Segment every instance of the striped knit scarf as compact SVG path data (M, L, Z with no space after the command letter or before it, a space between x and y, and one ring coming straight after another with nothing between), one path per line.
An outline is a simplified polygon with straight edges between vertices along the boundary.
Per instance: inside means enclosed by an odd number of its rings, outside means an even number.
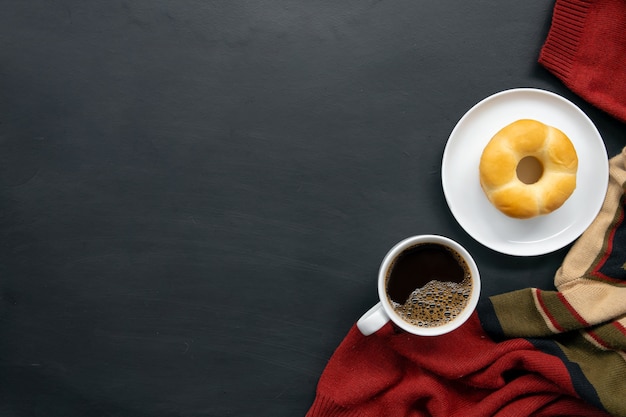
M555 276L556 290L544 291L534 288L507 293L482 300L472 318L457 330L440 337L420 337L408 334L389 324L371 336L363 336L354 326L332 356L319 381L315 400L306 417L433 416L437 417L536 416L626 416L626 223L624 219L626 175L626 147L621 154L611 159L609 188L601 211L593 223L572 247Z

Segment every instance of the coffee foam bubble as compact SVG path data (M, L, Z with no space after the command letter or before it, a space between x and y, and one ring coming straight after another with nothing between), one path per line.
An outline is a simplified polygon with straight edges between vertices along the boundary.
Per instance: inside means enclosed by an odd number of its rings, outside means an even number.
M415 289L408 298L406 302L402 304L389 300L397 314L405 321L413 325L420 327L435 327L443 325L455 319L467 305L472 291L472 281L470 276L466 276L461 283L432 280L422 287Z

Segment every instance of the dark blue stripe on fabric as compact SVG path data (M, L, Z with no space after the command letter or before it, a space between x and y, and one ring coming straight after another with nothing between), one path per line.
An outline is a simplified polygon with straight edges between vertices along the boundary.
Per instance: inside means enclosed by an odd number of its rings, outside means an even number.
M595 388L585 376L578 363L570 361L557 343L558 339L562 339L570 337L580 337L579 333L575 335L563 334L561 335L555 335L553 339L541 338L527 338L528 341L539 350L557 357L563 362L571 378L574 389L579 396L587 402L604 411L605 409L599 398ZM565 345L568 343L562 343Z
M505 339L505 335L495 312L494 306L490 299L481 299L478 304L476 309L478 314L479 319L484 330L491 336L494 341L498 342Z
M626 195L623 195L621 201L618 222L614 225L615 231L612 244L611 252L603 265L602 264L598 272L614 280L623 281L623 284L626 284L626 271L624 268L624 263L626 259L626 245L622 245L626 240L626 222L623 221L624 219L623 211L626 200Z

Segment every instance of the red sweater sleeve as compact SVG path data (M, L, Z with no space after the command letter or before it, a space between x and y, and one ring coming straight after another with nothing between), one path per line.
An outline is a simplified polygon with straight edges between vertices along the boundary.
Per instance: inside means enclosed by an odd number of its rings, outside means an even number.
M626 0L556 0L550 31L540 53L539 62L556 76L569 88L587 101L622 121L626 121Z
M565 366L557 357L544 353L527 340L518 338L499 342L493 341L483 329L477 313L460 328L440 337L419 337L397 330L390 323L371 336L363 336L354 325L332 356L319 381L316 398L306 417L373 417L432 416L436 417L539 416L569 415L574 416L607 416L607 414L583 402L576 394Z

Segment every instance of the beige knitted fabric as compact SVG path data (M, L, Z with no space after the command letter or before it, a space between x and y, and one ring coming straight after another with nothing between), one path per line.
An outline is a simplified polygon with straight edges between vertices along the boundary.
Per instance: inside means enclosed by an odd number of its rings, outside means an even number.
M603 279L596 271L605 256L610 249L609 245L626 244L624 241L616 242L613 235L615 225L623 220L623 201L624 187L626 183L626 147L621 153L610 160L609 183L604 203L600 212L594 221L573 246L565 258L563 263L555 275L555 286L569 304L588 325L598 324L610 321L617 321L626 326L626 281L610 277L615 279Z

